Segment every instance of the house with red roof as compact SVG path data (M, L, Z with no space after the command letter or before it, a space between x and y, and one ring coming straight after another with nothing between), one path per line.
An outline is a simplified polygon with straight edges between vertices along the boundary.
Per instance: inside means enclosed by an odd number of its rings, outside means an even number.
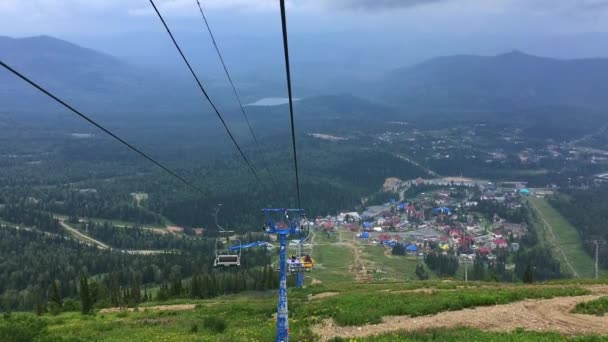
M329 221L322 223L322 228L327 231L333 230L335 226L334 222Z
M488 247L480 247L478 250L479 253L485 255L487 255L491 253L491 249Z
M499 239L495 239L492 243L492 248L496 249L497 248L508 248L508 241L504 239L500 238Z

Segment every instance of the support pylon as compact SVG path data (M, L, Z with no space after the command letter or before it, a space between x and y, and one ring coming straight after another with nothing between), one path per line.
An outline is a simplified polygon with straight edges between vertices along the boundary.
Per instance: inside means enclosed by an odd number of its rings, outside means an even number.
M594 259L595 263L595 279L598 279L599 277L599 251L600 245L606 244L606 241L604 240L594 240L592 241L595 247Z
M278 234L280 246L280 268L279 297L277 313L276 342L287 342L289 338L288 305L287 288L286 252L287 247L286 241L287 239L286 234Z
M299 222L304 211L301 209L294 209L277 208L273 209L262 209L266 216L266 224L265 231L270 234L276 234L279 241L279 270L280 274L278 307L277 308L276 342L289 342L288 301L287 288L287 263L286 265L287 239L287 235L297 235L300 231L299 226ZM271 216L281 214L288 221L288 227L283 226L277 227L275 220Z

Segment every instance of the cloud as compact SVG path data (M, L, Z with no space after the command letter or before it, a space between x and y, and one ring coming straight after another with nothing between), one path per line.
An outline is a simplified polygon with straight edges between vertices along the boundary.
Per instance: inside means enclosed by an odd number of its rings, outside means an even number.
M261 12L279 8L277 1L270 0L199 0L205 10L229 10ZM195 0L154 0L160 12L164 14L182 16L199 16ZM144 5L128 10L129 14L136 16L142 16L155 14L147 0Z
M306 32L332 30L381 29L428 32L484 32L488 31L505 32L557 32L608 31L608 0L286 0L290 25L293 29ZM59 34L92 34L96 35L112 33L147 31L158 28L158 22L148 0L0 0L0 33L4 35ZM277 19L278 0L199 0L215 25L224 25L224 29L234 31L251 30ZM195 0L154 0L162 14L176 26L192 30L191 20L197 20L196 24L201 24Z
M380 10L400 8L405 8L448 1L449 0L328 0L325 1L327 6L348 9L376 10Z
M547 13L564 13L577 14L593 12L601 12L608 9L608 0L527 0L509 0L511 1L506 1L512 9L529 10L536 12Z

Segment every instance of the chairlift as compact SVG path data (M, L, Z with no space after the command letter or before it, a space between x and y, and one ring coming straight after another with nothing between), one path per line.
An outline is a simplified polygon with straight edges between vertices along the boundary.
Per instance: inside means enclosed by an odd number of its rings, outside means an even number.
M300 260L302 265L307 272L309 272L313 269L315 262L313 258L309 255L304 255Z
M238 251L231 251L227 248L220 248L219 244L221 239L217 238L216 241L215 254L214 267L218 267L222 266L226 267L233 266L240 266L241 254L241 250L239 247ZM241 245L240 240L236 240L237 245Z
M227 231L222 228L219 224L217 217L220 210L223 204L218 204L217 209L214 214L215 223L219 231L219 235L215 242L215 252L214 267L225 266L223 267L235 266L240 267L241 249L238 249L238 255L235 250L233 253L229 248L220 248L221 238L224 234L226 238L226 244L229 244L229 238L235 231ZM238 243L238 245L241 245L240 240L236 240Z
M293 273L301 272L304 268L303 263L302 265L301 260L294 255L293 255L287 260L288 272Z

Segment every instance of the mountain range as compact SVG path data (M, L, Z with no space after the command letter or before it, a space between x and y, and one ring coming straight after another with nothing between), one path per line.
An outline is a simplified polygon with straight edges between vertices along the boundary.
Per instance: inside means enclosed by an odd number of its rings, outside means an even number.
M381 78L371 89L375 89L374 95L391 103L435 107L496 108L496 105L522 107L549 105L568 105L599 109L605 108L608 104L608 97L604 96L608 88L608 59L603 58L589 59L563 60L534 56L518 51L513 51L495 56L483 56L461 55L435 58L414 66L395 70Z
M608 117L601 112L608 107L608 58L565 60L534 56L517 51L507 53L494 56L457 55L434 58L419 64L394 70L373 80L354 84L347 95L321 96L303 99L297 103L298 117L303 120L319 121L352 118L374 120L413 119L452 121L473 120L504 120L509 117L525 120L531 118L537 122L558 121L568 125L571 120L577 120L586 125L595 126L598 120L606 121ZM203 101L190 75L134 65L109 55L48 36L17 39L0 36L0 58L7 63L62 97L96 113L111 115L197 112L202 110L209 111L208 104ZM0 71L0 99L3 111L38 111L48 109L51 102L6 71ZM238 115L232 94L224 89L210 87L211 96L234 118ZM249 108L255 120L282 114L285 109L283 105L276 108ZM243 98L251 98L252 94L237 84ZM342 93L345 89L336 89L336 93Z

